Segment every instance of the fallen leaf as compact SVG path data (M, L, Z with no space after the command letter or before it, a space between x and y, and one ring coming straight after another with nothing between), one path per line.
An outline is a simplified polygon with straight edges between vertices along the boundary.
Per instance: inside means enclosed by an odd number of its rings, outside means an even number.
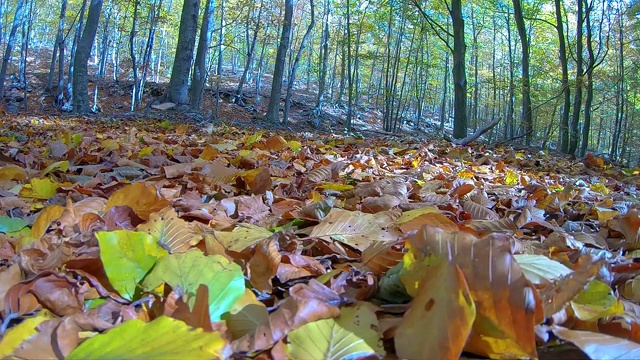
M104 334L97 335L83 342L74 351L70 353L67 359L117 358L138 359L162 359L183 358L196 359L227 358L230 354L228 345L219 332L206 332L200 329L190 327L181 321L163 316L148 323L136 319L128 321Z

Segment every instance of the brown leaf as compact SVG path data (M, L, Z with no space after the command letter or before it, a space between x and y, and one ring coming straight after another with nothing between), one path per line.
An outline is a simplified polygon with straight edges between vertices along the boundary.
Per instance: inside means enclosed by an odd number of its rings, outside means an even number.
M21 281L22 277L22 273L18 264L14 264L11 266L3 268L0 272L0 308L4 309L5 300L5 296L9 289L13 286Z
M362 252L361 264L375 275L380 276L386 273L390 269L402 261L404 254L398 242L389 241L387 242L374 242Z
M272 183L269 170L263 167L252 170L243 171L238 174L237 180L242 179L254 195L264 194L266 191L271 189Z
M483 220L498 220L501 218L495 212L479 204L472 201L462 201L462 206L465 211L471 214L474 219Z
M425 225L435 226L440 228L448 232L455 232L459 231L459 227L445 215L441 213L437 212L430 212L419 215L410 220L398 225L398 226L403 233L408 234L412 232L417 231Z
M175 309L171 314L165 314L182 321L189 325L197 328L201 328L208 332L213 331L210 319L208 301L209 296L208 293L208 287L204 284L200 284L197 290L194 304L191 310L189 306L182 298L178 298L176 302L177 307Z
M248 334L232 342L233 352L254 352L269 348L282 339L290 332L308 323L319 320L338 317L340 313L339 306L342 301L340 297L328 288L312 279L308 284L296 284L289 291L290 297L286 298L274 312L270 314L268 322L259 325L254 333Z
M287 142L282 136L278 135L275 135L269 138L268 138L265 144L267 150L274 151L279 151L283 149L287 146Z
M390 195L384 195L380 197L371 197L365 198L362 202L362 212L369 213L376 213L393 209L401 203L401 201L398 197Z
M277 245L273 237L260 241L255 247L255 252L253 256L249 261L247 265L247 270L249 279L253 287L257 290L262 292L271 293L272 289L272 279L277 273L281 258Z
M469 193L475 189L475 185L467 183L461 185L457 187L451 191L450 196L459 198Z
M106 227L110 230L126 229L131 230L136 229L134 228L145 221L139 217L132 208L127 205L122 205L120 206L115 206L109 209L106 213L104 217Z
M624 236L626 241L623 244L626 250L636 250L640 248L640 214L637 209L632 209L626 214L615 218L608 221L608 224L611 229L621 232Z

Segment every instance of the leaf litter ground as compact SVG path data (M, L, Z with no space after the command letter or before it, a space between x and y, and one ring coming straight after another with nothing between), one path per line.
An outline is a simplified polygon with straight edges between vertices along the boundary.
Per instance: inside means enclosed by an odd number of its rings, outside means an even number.
M0 356L22 358L223 358L236 357L321 359L396 357L414 359L455 359L461 356L540 358L564 356L588 358L640 358L640 277L640 218L636 188L638 171L613 167L594 155L576 159L505 147L456 147L443 141L422 142L405 138L374 139L242 129L221 124L202 131L193 125L153 121L5 117L0 142L0 304L2 317Z

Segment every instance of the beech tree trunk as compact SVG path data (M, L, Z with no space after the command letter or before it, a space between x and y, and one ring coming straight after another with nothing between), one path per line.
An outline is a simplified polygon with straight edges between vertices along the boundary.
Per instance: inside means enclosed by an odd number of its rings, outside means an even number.
M279 45L277 50L273 76L271 93L267 111L266 114L266 120L274 122L279 122L279 112L282 86L282 82L285 70L285 66L286 54L289 48L290 42L293 11L293 0L285 0L285 8L284 17Z
M453 71L454 93L454 123L453 136L457 139L465 138L467 135L467 117L466 113L467 95L466 63L465 58L466 51L464 21L462 11L462 0L452 0L451 3L450 13L452 20L453 36L454 40L453 55Z
M293 93L293 88L295 81L300 59L305 48L310 34L315 24L315 11L314 0L310 0L311 17L310 22L304 35L301 41L300 46L291 66L289 78L287 86L285 101L283 122L286 122L288 119L291 102L291 98Z
M19 0L14 14L13 24L10 32L3 59L2 64L0 71L0 101L4 96L4 92L7 68L8 66L15 41L16 33L18 29L23 18L24 6L24 0Z
M563 107L560 125L560 147L562 152L568 153L569 145L569 124L571 101L570 89L568 83L569 74L568 71L568 62L566 46L566 41L564 33L564 29L561 0L555 0L556 30L558 35L559 47L559 54L558 54L562 72L561 87L561 92L564 96Z
M83 114L88 113L90 109L89 105L88 84L88 72L87 65L88 61L97 31L103 0L91 0L88 13L85 27L78 45L74 59L74 65L73 88L75 92L73 99L73 109L75 113Z
M530 90L530 82L529 65L530 57L528 37L523 14L522 6L520 0L513 0L514 14L516 25L520 39L522 50L521 77L522 87L522 103L521 118L522 130L525 136L525 145L531 145L533 130L532 108Z
M214 21L215 4L215 0L207 0L203 17L203 22L201 26L194 66L192 73L191 96L191 105L193 109L198 110L200 107L206 80L206 61L211 41L211 33L210 28Z
M180 23L177 46L169 84L167 89L166 100L177 104L189 104L189 75L193 58L199 13L199 0L185 0L183 4Z
M573 106L573 110L571 122L569 148L568 153L574 156L578 147L579 137L579 124L582 99L583 84L584 80L583 61L583 28L584 20L582 0L578 0L577 22L576 29L576 89Z

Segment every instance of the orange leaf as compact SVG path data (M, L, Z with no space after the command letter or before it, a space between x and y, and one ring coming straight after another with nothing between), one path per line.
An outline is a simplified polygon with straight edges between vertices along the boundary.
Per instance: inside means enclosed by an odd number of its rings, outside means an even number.
M465 278L459 267L452 262L443 261L436 265L430 267L428 272L423 275L419 285L417 294L411 303L396 331L394 338L396 353L399 358L418 359L459 359L475 320L476 310ZM424 337L425 325L432 329L429 336Z
M170 205L170 202L159 195L155 187L149 185L144 182L138 182L127 186L113 193L110 197L106 205L105 211L107 211L113 207L117 206L126 205L133 209L139 217L145 220L148 220L151 213L158 211Z

